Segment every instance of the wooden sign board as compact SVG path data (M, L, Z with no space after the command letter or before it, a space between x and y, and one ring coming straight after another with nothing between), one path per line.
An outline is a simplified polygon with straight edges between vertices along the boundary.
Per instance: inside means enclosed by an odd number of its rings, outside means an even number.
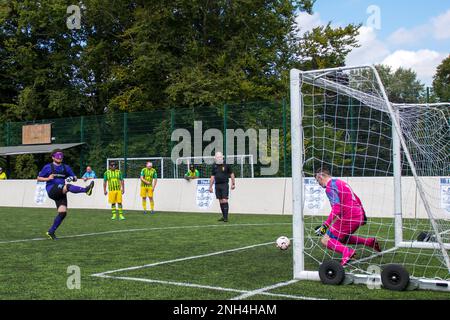
M35 124L33 125L26 125L22 126L22 144L26 145L35 144L47 144L51 143L51 124Z

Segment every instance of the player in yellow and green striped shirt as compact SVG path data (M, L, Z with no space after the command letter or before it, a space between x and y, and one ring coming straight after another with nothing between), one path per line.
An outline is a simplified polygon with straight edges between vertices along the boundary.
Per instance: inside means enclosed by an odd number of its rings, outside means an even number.
M122 195L125 191L123 177L121 171L117 168L117 164L111 160L109 168L104 174L104 181L103 186L105 195L108 195L108 199L112 209L112 220L116 220L116 203L119 214L119 220L125 220L125 217L123 216L122 199ZM106 190L108 186L108 191Z
M146 167L142 169L140 175L141 185L141 189L140 193L142 200L142 205L144 210L144 214L146 214L147 207L147 203L146 199L149 198L151 210L150 213L153 214L154 212L154 206L153 193L155 189L157 182L157 173L153 166L151 162L147 162Z

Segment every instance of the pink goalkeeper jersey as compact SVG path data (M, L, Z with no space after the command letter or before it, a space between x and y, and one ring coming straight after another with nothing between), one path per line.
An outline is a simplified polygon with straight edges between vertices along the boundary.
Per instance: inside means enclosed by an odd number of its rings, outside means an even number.
M339 179L333 178L328 183L326 187L326 193L331 205L332 209L330 214L328 218L325 222L329 227L336 217L347 220L358 221L364 219L364 210L360 200L347 183Z

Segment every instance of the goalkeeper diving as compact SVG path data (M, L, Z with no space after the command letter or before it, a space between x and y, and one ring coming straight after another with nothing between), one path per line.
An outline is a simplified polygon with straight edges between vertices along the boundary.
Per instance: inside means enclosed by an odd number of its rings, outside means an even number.
M360 200L347 183L339 179L333 178L328 170L322 168L316 172L315 178L321 187L326 189L326 194L329 200L332 209L326 221L314 230L317 235L322 236L321 243L330 250L338 252L342 255L341 264L343 266L347 264L351 259L355 257L356 251L345 245L350 244L363 245L372 248L378 252L382 251L376 238L365 238L354 235L358 228L366 224L367 218L364 209Z

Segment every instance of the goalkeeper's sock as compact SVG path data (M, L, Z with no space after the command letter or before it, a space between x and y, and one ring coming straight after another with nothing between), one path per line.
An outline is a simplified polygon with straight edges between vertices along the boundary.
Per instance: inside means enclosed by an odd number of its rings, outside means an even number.
M72 193L86 193L87 189L88 188L85 188L69 184L65 185L67 186L67 190Z
M53 234L60 225L66 216L66 212L59 212L57 216L55 217L54 222L50 229L47 231L51 234Z
M365 246L373 247L374 246L375 238L365 238L353 235L349 235L351 236L348 236L347 241L348 244L357 244L355 245L361 244Z
M344 253L347 249L347 247L337 240L332 238L330 238L327 243L327 248L333 251L340 252L338 253L344 254Z

